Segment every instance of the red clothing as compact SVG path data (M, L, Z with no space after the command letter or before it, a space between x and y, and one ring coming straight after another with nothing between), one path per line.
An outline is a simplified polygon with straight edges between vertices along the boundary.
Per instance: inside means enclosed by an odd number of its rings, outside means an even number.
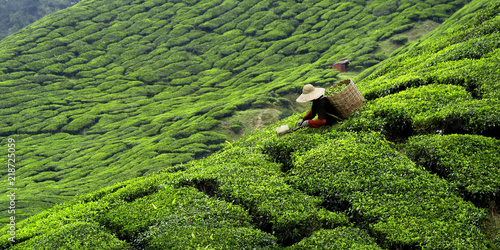
M319 127L323 125L331 125L337 123L338 121L334 116L340 117L340 114L338 112L324 96L313 101L311 109L306 116L303 117L303 120L308 120L308 124L310 128L315 128ZM313 120L313 119L317 115L319 119ZM332 114L333 116L329 115Z
M303 120L308 120L309 127L312 128L317 128L321 126L326 124L327 122L327 120L325 119L321 119L311 120L313 119L315 115L312 110L310 110L307 115L303 117Z

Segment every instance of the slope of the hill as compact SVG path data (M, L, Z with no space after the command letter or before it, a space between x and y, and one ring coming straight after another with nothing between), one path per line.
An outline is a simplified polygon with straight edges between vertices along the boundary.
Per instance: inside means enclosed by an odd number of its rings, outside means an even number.
M500 138L500 83L498 79L500 60L500 34L498 30L498 19L496 10L478 12L466 25L459 21L457 26L451 26L454 20L460 20L466 12L473 13L481 6L485 6L480 2L472 2L453 18L431 34L424 40L411 46L406 53L388 59L370 75L358 83L366 99L373 101L368 111L341 125L348 130L376 130L388 135L395 134L405 137L413 134L432 133L438 131L445 134L458 133L479 134L492 137ZM446 34L437 38L435 34Z
M340 59L353 58L352 67L361 69L375 64L386 57L380 50L379 43L424 22L441 22L465 4L466 0L451 1L444 4L436 0L388 1L285 1L229 0L175 1L89 0L48 16L0 42L0 132L2 145L8 145L8 138L15 141L16 165L14 186L22 193L16 205L18 220L80 194L135 177L169 166L199 158L218 150L231 135L245 130L245 125L254 125L267 116L267 120L277 120L290 114L291 102L282 96L297 93L304 84L328 85L335 81L337 72L331 70L330 65ZM8 171L3 171L1 186L8 186ZM1 195L0 202L7 202L9 197ZM7 154L0 156L6 161Z
M243 138L208 157L185 164L166 168L157 173L116 184L57 206L16 224L14 249L49 249L62 247L88 249L384 249L498 249L500 243L498 218L490 208L499 203L500 191L500 140L488 136L484 124L498 124L498 88L491 87L500 79L500 72L484 67L491 82L477 82L476 88L469 88L464 84L477 74L452 65L465 62L484 65L497 62L500 47L494 36L500 32L500 3L476 0L471 3L484 5L466 25L440 32L445 35L434 41L426 40L386 64L383 69L358 85L370 98L362 109L351 118L338 125L317 129L304 129L279 138L273 129L284 124L293 125L302 115L297 114ZM387 87L390 91L380 92L385 75L394 77L416 72L431 74L446 67L449 76L461 75L465 81L433 82L398 89ZM445 119L436 125L435 119L440 110L455 112L463 121L461 134L449 134L453 119ZM496 44L470 58L466 49L461 56L452 57L459 47L473 46L478 40ZM428 66L427 71L421 72L424 58L437 64ZM10 246L9 235L0 237L1 246ZM479 127L467 130L471 120ZM471 105L468 110L463 108L464 103Z

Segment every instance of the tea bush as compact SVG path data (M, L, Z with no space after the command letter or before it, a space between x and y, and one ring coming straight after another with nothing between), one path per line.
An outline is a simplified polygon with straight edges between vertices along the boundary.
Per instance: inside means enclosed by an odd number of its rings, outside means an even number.
M391 63L386 62L379 67L359 84L366 99L372 99L392 94L411 87L435 83L455 84L464 86L475 95L498 98L497 83L498 75L493 66L498 60L498 34L494 31L499 29L499 24L495 17L498 13L498 3L482 3L478 2L470 7L482 9L464 20L470 20L461 27L449 28L448 35L436 38L437 35L431 36L420 44L404 49L405 53L401 53L390 60ZM442 25L446 27L452 26L451 22Z
M273 237L252 228L248 214L240 207L208 197L194 188L187 187L176 189L167 185L163 185L158 192L138 199L132 202L108 211L100 220L105 225L122 237L137 246L158 248L183 246L188 248L193 247L207 246L228 248L233 245L245 246L249 242L256 246L271 246L276 244ZM241 236L252 237L245 239ZM249 239L256 240L251 243ZM139 214L133 211L141 211ZM222 237L225 232L226 236Z
M307 151L311 149L324 142L325 137L321 134L298 133L293 136L289 136L273 137L265 141L262 149L262 153L267 155L276 162L282 164L282 171L285 172L293 167L293 154L299 154Z
M198 162L187 171L179 176L179 185L187 185L196 186L205 192L248 209L253 219L253 224L263 231L274 234L280 244L290 244L298 241L317 229L322 228L330 228L347 223L347 217L341 213L327 210L320 207L321 199L309 196L295 190L287 184L283 176L279 165L269 162L264 154L254 153L248 148L233 147Z
M350 131L372 130L381 132L391 137L403 137L411 135L414 130L424 130L426 133L426 127L432 124L420 121L433 116L449 105L451 108L456 101L471 99L470 94L462 87L451 85L428 85L415 88L410 88L404 91L386 97L380 98L368 103L361 111L354 115L352 119L348 120L342 124L340 129Z
M289 172L289 180L294 187L303 190L309 194L317 194L333 206L343 202L348 202L350 215L356 222L370 230L370 234L375 236L384 248L397 248L425 246L431 248L486 249L486 242L477 226L485 217L484 212L457 196L447 182L421 169L403 155L392 148L391 144L367 133L361 140L353 136L346 136L332 140L297 157L292 168Z
M129 248L129 244L119 239L114 235L110 233L104 228L96 223L75 222L64 226L50 234L36 237L10 248L11 249L28 249L32 246L36 246L37 249L125 249Z
M431 172L436 173L445 178L453 185L465 192L464 196L467 200L471 200L483 207L488 207L490 202L495 202L499 205L500 189L500 171L497 167L500 156L500 141L495 139L476 135L429 135L425 136L416 136L410 138L405 149L410 159L423 166Z
M339 227L329 230L319 230L313 233L310 237L306 238L299 242L285 249L341 249L345 250L352 249L383 249L379 246L378 246L375 239L371 237L364 231L357 228L349 227Z
M70 248L84 244L92 245L97 247L102 246L124 246L123 242L118 239L107 230L94 222L96 215L106 210L110 203L102 201L85 203L80 201L73 201L73 202L55 206L23 221L16 223L16 232L15 245L9 240L10 234L3 234L0 238L0 246L5 249L10 246L20 249L25 249L37 244L45 244L47 248L51 246L64 248L65 247ZM109 241L103 243L102 239L108 239ZM73 241L76 245L71 245ZM84 228L90 228L90 231ZM4 229L8 230L6 226Z
M433 132L437 130L450 134L453 133L464 133L477 134L499 138L500 138L500 133L498 129L500 126L500 101L497 99L482 99L480 100L458 100L454 103L450 103L443 107L433 114L420 115L415 117L414 126L422 132Z

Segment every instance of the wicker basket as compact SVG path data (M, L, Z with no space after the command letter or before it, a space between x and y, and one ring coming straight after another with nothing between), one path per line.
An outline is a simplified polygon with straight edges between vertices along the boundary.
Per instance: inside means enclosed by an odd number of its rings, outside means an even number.
M352 112L357 109L361 107L363 104L364 99L361 93L356 86L353 81L349 79L345 79L335 84L333 87L340 85L348 85L343 89L339 92L333 95L326 96L330 102L337 110L343 119L347 119Z

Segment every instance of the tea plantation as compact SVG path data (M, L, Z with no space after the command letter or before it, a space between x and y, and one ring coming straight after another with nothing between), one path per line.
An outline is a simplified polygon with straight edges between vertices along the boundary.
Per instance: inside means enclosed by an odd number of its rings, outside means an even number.
M440 23L464 6L467 0L450 1L445 4L437 0L399 1L288 1L227 0L177 1L88 0L46 17L0 41L0 144L7 146L8 137L15 140L17 161L15 185L23 190L16 208L18 221L74 197L117 183L206 156L222 148L226 140L238 138L257 127L264 127L299 110L291 103L304 84L311 83L327 87L339 79L338 72L331 69L331 64L345 58L352 58L351 69L362 70L387 58L392 50L402 45L390 43L390 39L429 23ZM7 171L2 171L0 185L7 187ZM8 196L1 195L0 202L8 202ZM0 217L0 222L8 222L8 218Z
M452 249L500 249L500 167L500 78L499 63L500 1L492 1L347 1L123 1L83 1L68 9L49 16L0 42L1 133L5 147L15 139L17 199L15 237L9 233L0 234L0 247L14 249ZM296 97L303 85L329 86L341 77L329 65L347 57L355 58L350 66L363 72L354 80L367 102L347 120L329 127L303 129L278 137L274 129L286 124L293 128L305 110L230 142L228 136L246 121L234 119L251 110L296 110L284 96ZM427 35L398 48L392 55L385 54L382 43L405 41L397 36L428 20L443 23ZM8 216L1 231L9 232ZM6 170L1 184L8 187ZM1 200L8 204L7 192Z

